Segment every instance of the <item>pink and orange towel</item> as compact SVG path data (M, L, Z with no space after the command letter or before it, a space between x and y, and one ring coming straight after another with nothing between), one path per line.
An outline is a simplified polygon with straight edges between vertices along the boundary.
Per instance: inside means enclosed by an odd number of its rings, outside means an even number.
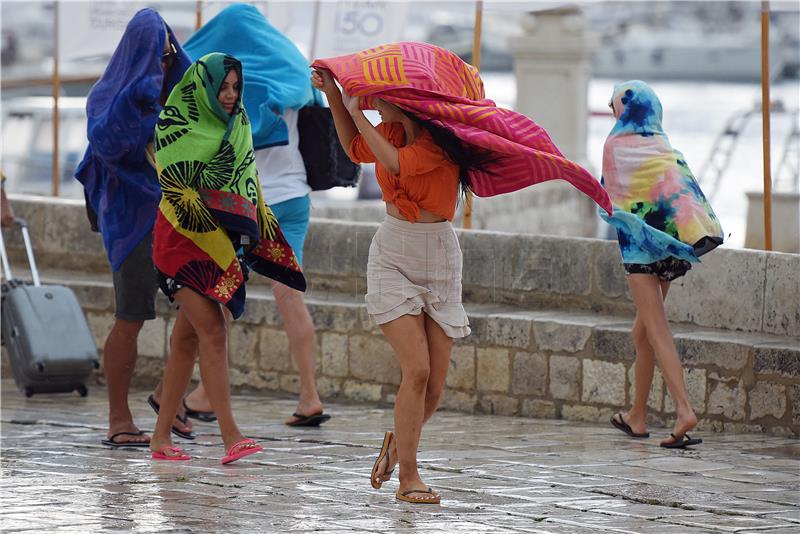
M432 120L450 129L465 143L490 151L496 158L482 170L472 170L469 176L470 186L475 195L487 197L515 191L531 185L554 179L564 179L591 198L610 214L612 210L608 196L598 181L586 170L563 156L544 129L522 114L498 107L492 100L486 99L482 81L476 68L465 63L453 53L430 44L415 42L403 42L381 46L345 56L316 60L311 67L329 70L348 94L361 97L362 109L372 109L372 98L380 98L415 114L425 120Z

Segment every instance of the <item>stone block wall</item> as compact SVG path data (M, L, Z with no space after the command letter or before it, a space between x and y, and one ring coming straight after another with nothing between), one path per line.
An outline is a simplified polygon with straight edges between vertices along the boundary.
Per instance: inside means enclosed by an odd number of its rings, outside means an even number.
M634 351L630 335L631 321L617 316L583 312L498 310L479 305L468 307L473 334L454 344L442 407L459 411L602 422L630 403L633 396ZM685 367L690 397L704 431L766 431L787 435L800 435L800 345L778 337L738 333L721 334L715 330L675 325L675 342ZM322 398L393 403L401 373L388 342L370 320L362 303L348 298L321 300L310 298L309 305L316 327L318 385ZM297 393L298 377L274 301L263 293L250 297L246 314L234 326L230 357L232 386L241 389ZM163 298L159 297L159 319L147 322L140 339L140 361L137 367L137 383L151 387L160 377L175 312ZM100 347L113 321L111 284L73 283ZM649 401L652 423L668 425L674 415L674 405L657 370Z
M607 240L509 233L475 230L469 231L457 230L464 257L464 300L469 303L511 305L529 309L560 308L632 315L634 308L628 292L616 242ZM722 248L708 255L685 276L673 283L667 303L667 312L671 321L727 330L800 337L800 255ZM39 263L46 269L66 270L88 276L109 274L108 265L99 234L89 232L82 201L11 195L16 212L29 221ZM304 253L304 268L309 280L309 293L335 291L359 299L364 296L367 255L372 236L378 227L377 223L321 219L312 219ZM6 232L9 254L16 264L24 263L24 250L18 234ZM262 283L260 277L254 277L255 283Z
M474 230L457 230L464 257L463 278L465 302L518 306L533 309L545 307L590 310L595 312L633 314L634 307L629 294L616 241L597 239L520 234ZM800 337L800 255L749 250L736 250L721 248L708 255L685 276L672 284L666 306L670 321L720 329ZM369 244L378 225L374 223L355 223L332 220L313 219L304 253L305 267L312 289L337 290L360 298L364 295L366 266Z
M630 335L632 309L615 243L601 240L458 230L464 254L465 301L474 333L454 345L443 406L455 410L604 422L631 401L635 356ZM690 395L704 430L768 431L788 435L800 435L800 299L800 256L723 249L711 254L671 289L668 307L677 347L685 366ZM317 329L318 386L323 397L390 403L395 399L400 373L389 344L367 316L364 304L366 258L376 224L314 219L306 246L307 301ZM99 235L88 233L81 203L13 199L18 213L31 221L33 238L45 277L72 286L81 302L100 347L113 321L113 293ZM275 304L265 282L254 283L248 292L247 313L235 324L230 356L232 385L238 388L296 393L298 380ZM140 339L141 360L137 368L137 381L150 386L160 377L175 311L161 295L158 302L158 319L148 322ZM657 371L649 401L653 422L668 424L675 408ZM22 244L10 235L7 243L16 267L21 265Z

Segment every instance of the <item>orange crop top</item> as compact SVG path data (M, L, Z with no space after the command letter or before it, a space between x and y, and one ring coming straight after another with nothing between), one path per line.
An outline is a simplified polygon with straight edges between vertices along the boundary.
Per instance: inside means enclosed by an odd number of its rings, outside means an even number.
M401 123L381 123L376 127L382 136L398 148L400 175L394 175L379 162L361 134L356 135L349 148L349 157L356 163L376 163L376 177L382 192L382 200L394 204L406 220L414 223L419 219L420 208L451 221L455 213L459 179L459 167L449 159L440 147L436 144L428 131L423 129L411 145L404 146L405 132Z

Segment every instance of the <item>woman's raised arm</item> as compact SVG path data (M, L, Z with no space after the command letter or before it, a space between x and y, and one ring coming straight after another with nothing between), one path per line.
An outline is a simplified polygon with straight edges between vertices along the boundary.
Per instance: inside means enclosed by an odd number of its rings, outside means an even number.
M344 150L348 152L354 138L359 133L358 129L353 121L342 100L342 95L340 91L329 72L325 70L317 70L312 73L311 81L314 87L325 93L333 116L337 134Z

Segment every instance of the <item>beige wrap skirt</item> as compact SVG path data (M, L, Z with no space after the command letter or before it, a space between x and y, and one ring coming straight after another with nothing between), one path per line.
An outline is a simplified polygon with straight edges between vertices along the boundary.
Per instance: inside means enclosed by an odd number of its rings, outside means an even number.
M448 337L461 338L470 334L468 319L462 303L462 267L463 257L456 234L450 222L430 223L412 223L388 215L371 241L368 260L366 305L368 313L377 324L385 324L404 315L417 315L424 312L438 323Z

